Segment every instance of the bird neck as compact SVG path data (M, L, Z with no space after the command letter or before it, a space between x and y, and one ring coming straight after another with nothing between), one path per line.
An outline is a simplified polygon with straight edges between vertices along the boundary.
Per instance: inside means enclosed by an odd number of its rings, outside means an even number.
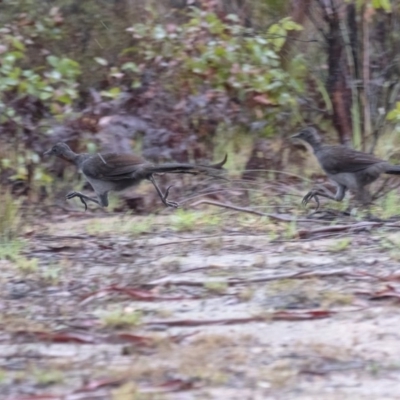
M77 165L79 162L82 155L78 154L74 152L70 149L66 149L61 155L58 156L63 159L65 159L64 160Z
M312 149L313 149L314 153L318 151L322 146L321 142L318 139L314 138L309 138L308 142Z
M88 153L83 153L79 154L75 154L76 157L75 158L72 162L79 168L81 168L82 165L87 159L92 157L92 155Z

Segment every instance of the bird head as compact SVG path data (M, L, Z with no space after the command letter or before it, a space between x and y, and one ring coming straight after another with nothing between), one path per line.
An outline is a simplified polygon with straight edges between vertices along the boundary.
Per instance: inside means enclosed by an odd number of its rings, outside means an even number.
M322 141L320 136L315 128L311 127L306 127L290 138L295 139L299 139L304 141L309 144L314 148L321 145Z
M56 144L49 150L42 154L48 156L49 156L53 155L64 159L70 162L75 155L72 151L68 145L62 142L60 142Z

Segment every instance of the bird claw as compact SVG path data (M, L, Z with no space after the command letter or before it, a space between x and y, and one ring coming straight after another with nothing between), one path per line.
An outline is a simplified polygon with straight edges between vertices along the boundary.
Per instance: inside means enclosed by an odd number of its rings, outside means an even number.
M77 192L71 192L66 195L66 199L68 200L73 198L78 197L83 204L84 204L85 208L85 212L87 211L88 207L86 202L81 193Z
M71 192L66 195L66 199L68 199L68 200L73 198L77 196L77 192Z
M170 189L175 185L170 185L166 190L166 191L162 199L163 203L168 207L177 208L179 207L179 204L176 202L171 201L167 200L169 193Z
M164 204L169 207L175 208L179 208L179 204L177 202L169 201L165 201L165 203Z
M317 204L317 206L315 210L316 212L320 208L320 204L319 199L317 195L317 192L313 191L310 191L303 197L302 202L302 206L304 207L314 198Z

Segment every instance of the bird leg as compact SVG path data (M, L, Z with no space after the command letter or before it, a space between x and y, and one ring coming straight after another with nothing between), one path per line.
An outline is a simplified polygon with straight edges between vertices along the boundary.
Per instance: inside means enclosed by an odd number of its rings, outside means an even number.
M79 192L71 192L66 195L66 199L71 199L75 197L78 197L84 205L85 207L85 211L88 209L86 201L90 201L95 202L95 203L100 205L99 201L96 199L85 195Z
M165 206L169 207L178 208L179 206L179 204L175 202L167 200L169 193L170 190L173 185L170 185L167 189L164 195L163 193L162 193L155 180L152 174L151 176L147 179L151 182L152 182L161 200Z
M335 195L326 188L327 187L319 186L311 190L303 197L302 201L302 205L305 207L308 203L310 200L314 198L317 204L316 212L320 208L320 204L318 196L320 196L337 201L342 201L344 197L346 190L345 186L339 185L338 185L336 194Z

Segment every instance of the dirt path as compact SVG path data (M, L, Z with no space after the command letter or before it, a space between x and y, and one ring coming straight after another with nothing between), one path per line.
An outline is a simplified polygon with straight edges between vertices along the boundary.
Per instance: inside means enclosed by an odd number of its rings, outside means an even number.
M271 221L255 216L245 216L232 212L193 212L153 217L119 217L83 218L81 214L55 217L47 222L41 221L26 235L25 258L1 262L1 307L0 376L1 398L14 399L241 399L400 399L400 336L398 332L400 287L398 266L400 237L395 226L372 226L353 233L348 231L336 232L329 238L299 239L298 232L326 226L317 223L313 226Z

